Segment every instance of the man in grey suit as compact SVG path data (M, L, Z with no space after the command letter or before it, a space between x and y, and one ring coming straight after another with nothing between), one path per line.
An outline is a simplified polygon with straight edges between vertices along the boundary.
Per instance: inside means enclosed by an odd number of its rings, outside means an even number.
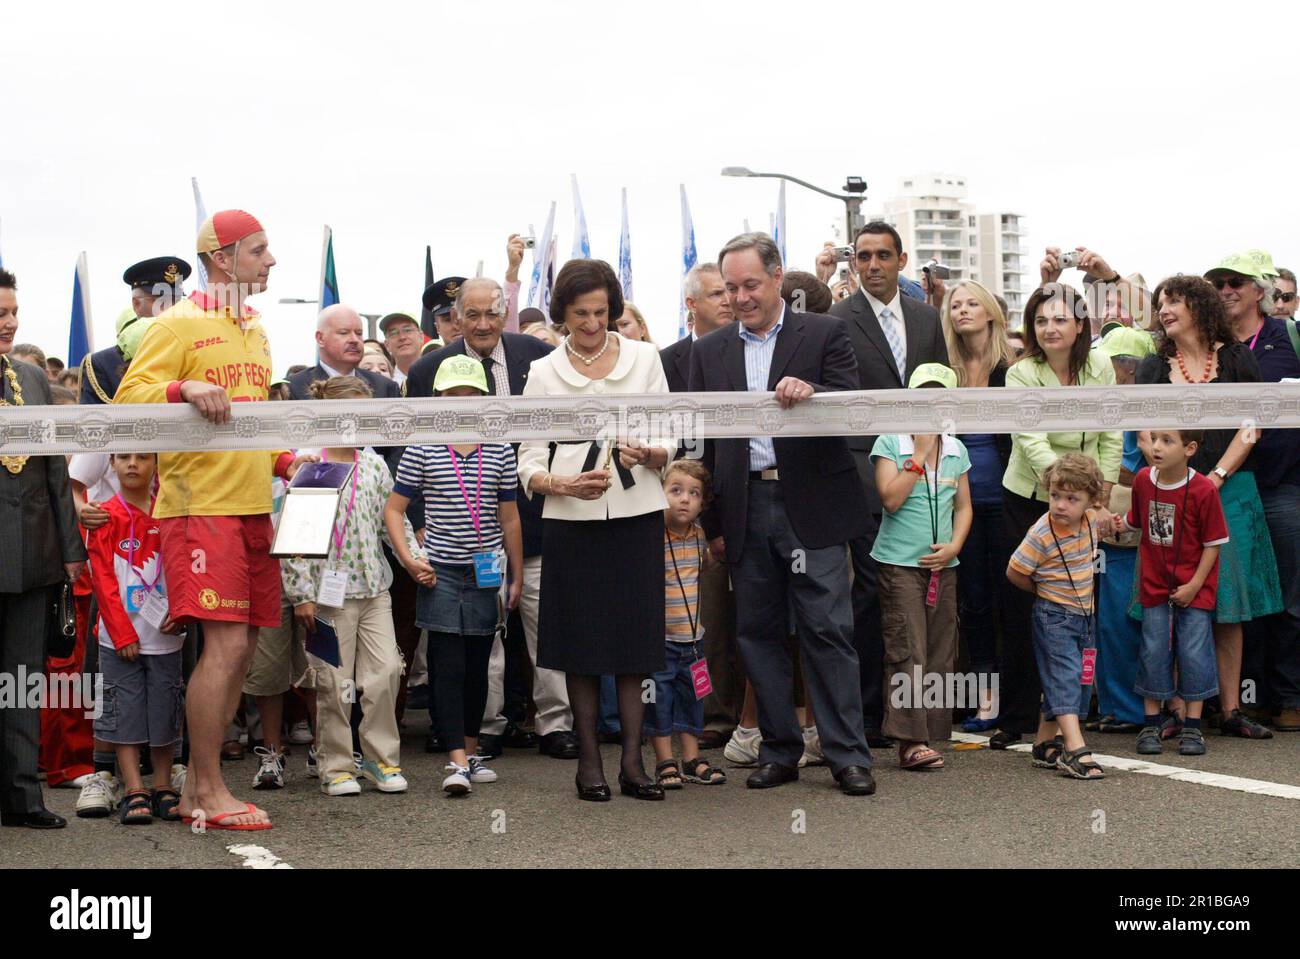
M950 363L938 312L933 307L900 293L899 274L908 262L897 230L880 221L865 224L854 240L854 265L859 278L859 291L832 306L831 315L844 319L857 363L859 390L904 389L911 374L921 363ZM870 554L880 523L882 507L875 483L870 453L876 436L848 436L848 445L856 463L869 506L871 520L869 532L850 541L855 581L853 585L854 639L861 666L863 713L868 741L873 748L890 745L880 734L883 710L884 652L876 584L876 568Z
M78 533L65 458L60 456L0 456L0 588L0 672L16 681L23 671L29 677L43 673L47 620L52 604L52 588L81 576L87 555ZM22 702L0 709L0 825L47 829L66 827L65 819L45 809L37 773L40 732L40 712ZM51 405L51 388L44 370L4 356L12 349L19 319L14 275L0 268L0 406Z

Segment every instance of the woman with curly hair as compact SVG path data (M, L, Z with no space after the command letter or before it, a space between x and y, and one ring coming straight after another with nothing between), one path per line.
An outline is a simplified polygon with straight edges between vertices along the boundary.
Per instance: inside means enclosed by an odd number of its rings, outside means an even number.
M1221 547L1214 630L1224 733L1246 738L1271 738L1272 733L1240 712L1243 623L1281 611L1282 601L1276 562L1249 456L1256 437L1243 430L1205 430L1205 440L1189 464L1208 478L1219 491L1231 539ZM1179 276L1164 280L1155 290L1156 321L1164 336L1156 355L1145 358L1137 369L1137 384L1193 384L1261 381L1260 367L1249 347L1237 341L1229 327L1222 302L1211 284L1198 276ZM1175 699L1168 704L1170 714L1161 724L1162 739L1180 735L1183 727L1182 703Z

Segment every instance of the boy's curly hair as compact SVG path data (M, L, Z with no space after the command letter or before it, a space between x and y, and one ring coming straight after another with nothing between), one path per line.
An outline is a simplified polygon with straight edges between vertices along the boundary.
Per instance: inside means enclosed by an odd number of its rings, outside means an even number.
M1054 486L1069 491L1083 492L1094 498L1100 494L1104 481L1100 468L1093 459L1079 452L1071 452L1063 455L1045 470L1043 476L1043 486L1050 491Z

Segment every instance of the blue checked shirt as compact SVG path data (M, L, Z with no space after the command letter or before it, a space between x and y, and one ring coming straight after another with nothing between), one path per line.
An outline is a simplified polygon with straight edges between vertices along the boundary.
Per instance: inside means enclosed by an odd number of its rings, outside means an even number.
M739 335L744 345L744 353L748 391L767 391L771 365L777 337L784 323L785 307L783 303L781 316L764 338L750 332L742 326ZM771 437L751 437L749 444L749 468L750 472L776 468L777 460Z

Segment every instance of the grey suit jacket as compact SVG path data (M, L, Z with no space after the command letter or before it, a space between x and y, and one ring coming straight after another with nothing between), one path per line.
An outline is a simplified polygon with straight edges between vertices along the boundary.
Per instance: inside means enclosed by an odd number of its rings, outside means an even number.
M878 319L861 289L848 298L832 305L831 315L844 319L858 365L859 389L869 390L905 388L907 378L900 378L893 356ZM900 298L906 337L906 377L910 376L919 365L930 362L948 364L949 360L938 312L932 307L903 294ZM874 479L874 467L869 456L877 436L848 436L849 447L855 458L871 511L878 514L882 509Z
M87 560L87 554L79 533L65 459L62 455L29 458L21 473L15 474L0 466L0 583L0 593L14 594L61 583L66 578L62 564ZM48 380L42 370L23 362L13 362L23 393L24 405L50 405L52 401ZM0 396L12 403L13 397L7 377L0 373ZM0 366L13 361L0 358ZM5 408L0 406L0 419L4 416Z

